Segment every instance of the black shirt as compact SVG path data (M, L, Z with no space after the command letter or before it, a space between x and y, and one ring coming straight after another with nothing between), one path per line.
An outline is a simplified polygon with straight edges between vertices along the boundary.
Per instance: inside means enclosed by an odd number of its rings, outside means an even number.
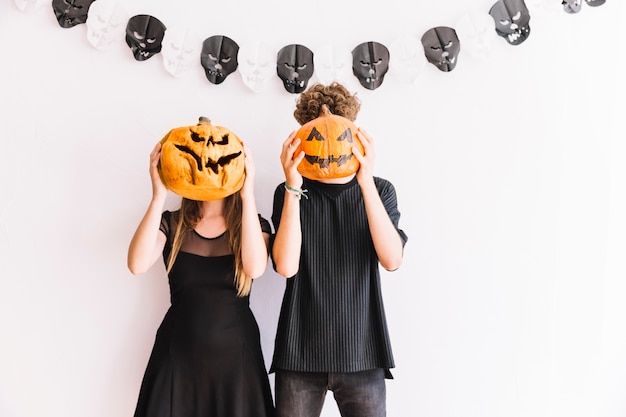
M382 298L379 265L369 229L362 193L356 178L346 184L326 184L304 178L303 188L307 190L308 199L302 198L300 204L302 243L299 272L288 280L280 313L271 372L277 369L307 372L354 372L378 368L389 370L394 364ZM398 226L400 215L398 210L395 189L389 181L375 177L375 183L382 201L404 244L408 237ZM285 189L283 183L276 187L272 218L274 229L278 230L284 199Z

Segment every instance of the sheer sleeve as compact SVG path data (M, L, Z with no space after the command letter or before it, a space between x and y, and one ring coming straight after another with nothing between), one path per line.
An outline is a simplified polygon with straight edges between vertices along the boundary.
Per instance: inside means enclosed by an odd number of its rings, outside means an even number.
M165 211L162 213L161 220L159 230L164 233L168 240L169 240L171 227L171 212L169 211Z
M258 214L259 219L261 227L263 233L266 233L271 235L271 228L270 224L268 220L261 216L261 214Z

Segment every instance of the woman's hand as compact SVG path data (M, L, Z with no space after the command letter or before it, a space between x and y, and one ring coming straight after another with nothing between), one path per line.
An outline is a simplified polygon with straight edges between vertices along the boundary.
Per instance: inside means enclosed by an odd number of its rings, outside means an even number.
M158 142L153 149L150 155L150 166L149 171L152 184L153 198L155 199L162 198L166 198L167 194L167 190L165 186L162 181L158 171L158 165L160 160L161 150L162 143Z
M300 143L300 139L295 137L297 131L293 131L285 141L282 146L280 158L285 175L286 183L290 186L297 189L301 188L303 181L301 174L298 172L297 167L303 159L305 155L304 151L300 151L297 155L293 156Z
M357 172L357 181L362 185L367 181L373 180L374 161L375 155L373 141L369 134L360 128L357 133L363 147L363 154L355 147L352 148L353 153L358 160L360 164L359 170Z

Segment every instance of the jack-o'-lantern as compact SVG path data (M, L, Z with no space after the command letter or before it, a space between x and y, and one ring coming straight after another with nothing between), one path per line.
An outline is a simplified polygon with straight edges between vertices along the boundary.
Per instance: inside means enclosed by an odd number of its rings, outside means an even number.
M304 158L298 166L299 173L304 177L315 180L331 179L345 177L357 172L360 164L357 158L353 155L352 149L354 145L363 154L363 148L360 140L357 135L358 127L351 121L344 117L332 114L326 105L322 105L320 116L301 126L296 135L300 140L299 146L293 155L298 155L301 150L305 153Z
M211 125L209 118L200 117L198 125L180 127L171 130L161 141L162 146L159 167L159 174L166 188L179 195L186 198L199 201L214 200L226 197L240 190L243 185L245 177L245 171L243 143L237 135L225 127Z

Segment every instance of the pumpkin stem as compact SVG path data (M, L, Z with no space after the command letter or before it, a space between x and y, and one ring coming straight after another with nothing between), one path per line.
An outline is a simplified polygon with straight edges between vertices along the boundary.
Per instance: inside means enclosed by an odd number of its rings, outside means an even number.
M330 110L326 104L322 104L321 111L320 117L321 116L329 116L333 114L330 111Z
M209 124L211 123L210 119L204 116L200 116L202 117L199 117L199 121L198 124Z

